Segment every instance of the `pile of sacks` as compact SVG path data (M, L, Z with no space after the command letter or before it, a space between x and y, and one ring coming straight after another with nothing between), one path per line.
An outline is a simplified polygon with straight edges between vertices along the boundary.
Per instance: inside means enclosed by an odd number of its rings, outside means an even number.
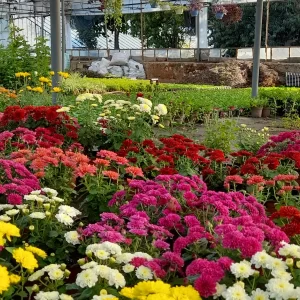
M143 65L129 58L129 54L118 52L120 53L114 53L112 57L111 61L107 59L103 58L99 61L94 61L91 65L88 70L95 72L102 75L111 75L115 77L123 77L134 78L145 79L146 77Z

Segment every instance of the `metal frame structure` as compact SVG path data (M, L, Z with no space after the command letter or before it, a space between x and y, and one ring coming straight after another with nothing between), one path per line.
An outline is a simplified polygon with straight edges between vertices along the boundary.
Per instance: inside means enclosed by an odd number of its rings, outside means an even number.
M51 16L51 62L53 71L60 71L61 69L63 59L61 54L65 52L65 45L61 37L60 30L61 26L60 21L60 3L62 8L62 21L64 29L64 19L65 13L76 15L99 15L104 13L98 10L99 4L90 5L87 0L4 0L0 0L0 9L2 6L2 14L6 7L6 14L32 15ZM264 0L203 0L207 4L212 2L220 4L229 4L233 3L238 4L253 3L257 2L255 33L253 64L252 97L258 97L258 84L260 57L261 35L263 8L263 4ZM123 7L123 13L141 13L141 20L143 20L143 13L154 11L159 11L162 9L152 9L147 6L150 3L146 0L124 0ZM56 75L53 79L54 86L57 85L59 79ZM184 0L181 4L186 4L187 0ZM272 1L283 1L281 0L269 0ZM63 40L65 39L63 29ZM198 39L199 37L199 27L198 29ZM53 98L53 103L57 100ZM198 43L198 49L200 48Z

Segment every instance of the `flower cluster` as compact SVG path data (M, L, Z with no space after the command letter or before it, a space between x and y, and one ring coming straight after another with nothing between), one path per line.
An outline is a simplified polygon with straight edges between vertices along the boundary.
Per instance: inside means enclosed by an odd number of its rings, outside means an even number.
M2 130L9 129L15 129L20 126L25 127L31 130L44 126L53 133L62 134L67 138L72 141L76 141L78 137L78 125L75 119L72 118L65 113L56 111L61 107L57 106L26 106L22 107L18 106L9 106L4 110L3 115L0 121L0 126Z
M28 171L26 167L20 163L9 160L0 159L0 170L2 177L0 183L0 195L4 195L8 203L13 205L17 205L22 204L22 197L27 194L34 190L39 189L40 187L37 177Z

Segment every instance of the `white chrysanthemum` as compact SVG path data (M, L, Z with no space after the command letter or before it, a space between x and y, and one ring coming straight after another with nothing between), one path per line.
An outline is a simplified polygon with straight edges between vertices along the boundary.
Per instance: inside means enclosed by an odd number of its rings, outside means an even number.
M33 192L32 190L30 194L33 195L39 195L41 192L41 190L34 190Z
M273 278L269 280L269 281L266 285L267 290L269 291L270 295L271 298L280 299L287 299L292 298L292 297L294 290L294 285L285 280L277 278Z
M266 268L273 270L284 270L288 269L288 267L285 262L280 259L276 258L274 258L272 257L266 265Z
M11 216L17 215L20 211L18 210L20 209L11 209L7 211L6 210L6 215Z
M251 298L247 294L244 288L239 283L235 283L234 285L228 288L227 289L227 290L222 293L222 296L227 300L250 300Z
M88 269L93 268L98 265L97 262L93 261L92 261L90 262L89 262L81 266L82 269Z
M29 201L37 201L38 197L36 194L29 194L31 195L26 195L24 196L24 200Z
M109 294L105 295L99 295L101 296L94 295L92 299L93 300L100 300L113 299L117 299L117 297L113 295Z
M131 105L131 102L129 101L121 100L117 100L116 102L117 104L126 105Z
M46 272L51 272L49 271L60 269L60 265L58 264L51 264L46 266L42 269L42 270Z
M122 288L125 287L126 283L124 276L117 270L114 270L112 269L109 275L108 284L111 286L115 286L118 290L118 288Z
M58 194L59 193L55 190L50 188L44 187L46 188L42 188L42 191L48 195L50 195L52 197L56 197Z
M133 257L146 258L144 259L151 260L152 258L148 253L140 252L135 252L133 255Z
M166 115L168 113L167 108L164 104L159 104L153 108L155 109L153 110L157 111L158 115L163 116L161 115Z
M41 212L34 212L30 214L29 217L35 219L42 219L46 218L46 217L45 213Z
M258 252L252 256L251 260L251 264L255 265L255 268L261 268L261 267L265 268L268 263L269 263L272 258L269 254L267 254L265 250Z
M79 236L80 238L80 236L78 232L76 231L69 231L64 234L65 240L66 238L67 243L74 245L80 244Z
M60 300L73 300L73 297L69 295L63 294L60 295Z
M11 219L9 216L5 215L1 215L0 217L0 221L9 222Z
M98 265L93 268L93 269L96 274L102 278L106 279L107 280L108 280L110 275L109 275L112 270L111 268L105 265Z
M129 273L134 271L135 267L131 264L127 264L123 266L122 269L125 273Z
M102 249L100 249L96 251L95 250L94 254L98 259L105 260L109 258L110 254L106 251Z
M108 252L113 255L118 255L122 253L122 249L121 248L118 244L112 243L108 241L107 241L105 242L104 242L100 244L100 248L98 249L102 249Z
M140 103L140 111L143 112L150 113L151 111L151 107L146 104L142 103L141 105Z
M59 300L59 293L56 291L48 292L44 292L40 291L34 298L34 299L39 300Z
M10 204L0 204L0 211L10 209L12 209L14 206Z
M39 278L43 276L45 272L44 269L40 269L42 270L39 270L35 272L28 277L28 281L32 281L30 282L38 280Z
M61 269L57 268L59 269L50 270L48 273L50 279L53 280L59 280L63 278L64 277L64 273Z
M213 299L216 299L222 296L222 293L226 291L227 287L225 284L221 284L217 283L216 286L216 292L213 296Z
M21 209L25 209L29 206L27 204L24 204L20 205L16 205L17 208L21 210Z
M61 205L58 207L59 213L61 213L65 214L71 217L76 217L76 216L81 214L81 212L73 207L66 205Z
M89 252L93 252L93 253L98 250L102 249L101 244L90 244L92 245L88 245L86 249L86 254Z
M116 262L119 264L123 263L126 264L130 262L134 257L135 256L131 253L122 253L118 255L116 255L115 259L116 257Z
M288 244L285 242L280 243L283 245L279 250L279 254L282 256L289 256L295 258L300 258L300 246L293 244Z
M141 267L138 267L135 273L138 279L147 280L152 280L153 278L153 274L150 268L143 266L139 266Z
M253 275L254 271L251 267L251 263L248 261L244 260L239 263L237 263L231 264L230 268L231 272L235 275L236 278L247 278Z
M269 293L262 290L258 288L256 290L252 291L251 299L254 300L269 300L269 295L270 297Z
M273 270L272 270L271 274L276 278L279 278L285 280L290 281L292 278L291 274L285 271L286 270L277 269Z
M52 201L53 200L56 202L60 203L64 202L64 199L63 199L59 197L56 196L52 197Z
M98 280L98 277L94 269L87 269L85 270L84 270L78 274L76 280L76 284L82 288L89 287L94 287Z
M296 287L298 288L295 288L291 296L291 299L295 299L300 300L300 287Z
M140 101L141 104L145 104L149 106L151 108L152 106L152 102L149 100L145 98L139 97L138 96L137 101Z
M104 105L109 105L107 104L115 103L115 100L106 100L104 103Z
M136 104L135 104L131 106L131 110L132 109L139 111L140 111L140 106Z
M102 103L102 96L99 94L93 94L94 98L97 100L98 100L99 103Z
M72 225L74 221L73 220L69 215L62 213L58 213L60 214L56 214L55 216L58 221L63 224L67 226L68 226Z

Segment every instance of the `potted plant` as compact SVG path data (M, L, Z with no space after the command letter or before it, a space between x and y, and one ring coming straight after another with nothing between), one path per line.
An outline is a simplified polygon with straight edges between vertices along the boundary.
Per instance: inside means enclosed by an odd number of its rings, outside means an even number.
M205 2L205 0L189 0L189 5L188 5L190 12L191 16L194 17L198 16L199 12L204 6L203 2Z
M226 8L222 5L214 5L212 9L215 14L216 19L223 19L224 15L228 14L227 13L227 12Z
M265 118L266 118L270 117L271 113L271 109L268 99L265 99L262 113L262 117Z
M262 99L257 98L253 98L255 99L252 99L250 104L251 110L251 116L254 118L260 118L262 117L263 103Z

